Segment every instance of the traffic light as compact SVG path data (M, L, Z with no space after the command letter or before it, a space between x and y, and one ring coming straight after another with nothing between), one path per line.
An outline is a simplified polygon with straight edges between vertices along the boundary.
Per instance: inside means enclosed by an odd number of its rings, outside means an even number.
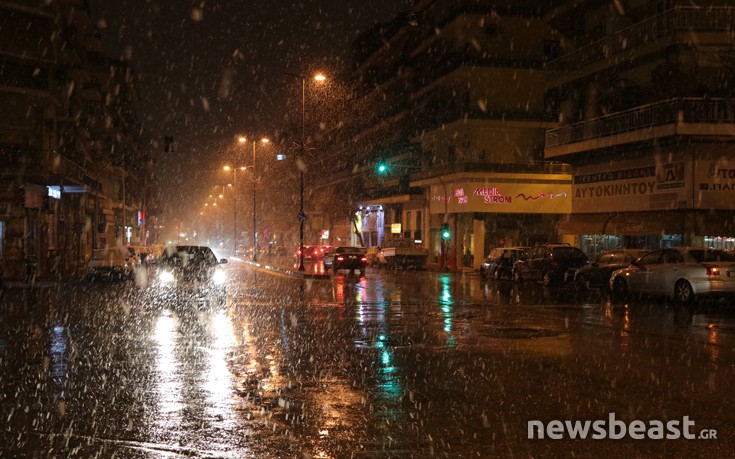
M442 226L441 232L441 236L443 240L447 240L451 239L451 232L449 228L449 223L443 223Z
M387 172L388 168L388 166L384 163L379 163L377 167L377 172L380 174L384 174Z

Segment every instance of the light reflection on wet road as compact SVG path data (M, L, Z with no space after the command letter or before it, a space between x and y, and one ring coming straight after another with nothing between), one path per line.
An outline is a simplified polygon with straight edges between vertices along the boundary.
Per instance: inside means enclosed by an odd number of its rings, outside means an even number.
M518 457L567 455L572 451L581 458L620 455L722 456L732 449L735 315L728 304L703 304L691 309L646 299L618 305L597 294L577 298L572 291L509 283L482 283L478 277L444 273L371 271L364 277L338 275L328 280L299 280L233 264L229 272L238 279L225 311L186 305L169 310L153 308L132 288L104 285L39 295L33 306L13 292L3 294L0 328L0 419L6 420L1 436L3 457L262 457ZM717 428L719 441L526 441L526 421L533 419L602 419L611 411L628 420L672 419L687 415L696 420L698 427Z

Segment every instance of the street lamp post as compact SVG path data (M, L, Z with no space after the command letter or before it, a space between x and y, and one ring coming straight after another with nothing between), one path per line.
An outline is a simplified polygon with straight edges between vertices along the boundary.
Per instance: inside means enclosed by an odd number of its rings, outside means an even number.
M252 159L253 179L252 199L253 211L253 246L252 261L257 262L257 251L258 247L257 240L257 215L256 206L257 202L256 179L255 175L256 167L256 148L257 140L253 138L252 145ZM238 138L238 143L247 143L247 138L243 136ZM270 140L267 138L261 138L261 143L267 144ZM244 167L239 168L244 170Z
M299 224L299 262L298 271L305 271L304 262L304 223L307 217L304 212L304 167L300 164L300 208L298 216ZM305 155L305 95L306 77L302 75L292 73L284 72L283 75L289 76L301 79L301 127L300 156L302 162ZM315 81L321 82L327 80L323 74L318 74L313 77Z
M224 171L233 171L233 181L232 185L233 189L233 227L232 250L232 255L235 256L237 248L237 211L238 201L237 178L237 170L244 170L247 168L245 166L237 167L230 167L229 165L225 165L223 168Z

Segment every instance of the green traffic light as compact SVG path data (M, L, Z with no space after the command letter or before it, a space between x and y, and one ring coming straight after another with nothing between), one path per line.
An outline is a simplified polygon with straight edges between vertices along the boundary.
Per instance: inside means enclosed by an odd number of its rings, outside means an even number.
M377 169L379 173L385 173L387 170L387 166L384 164L382 163L378 165Z
M447 223L443 223L442 226L441 235L442 239L447 240L451 239L451 232L449 228L449 224Z

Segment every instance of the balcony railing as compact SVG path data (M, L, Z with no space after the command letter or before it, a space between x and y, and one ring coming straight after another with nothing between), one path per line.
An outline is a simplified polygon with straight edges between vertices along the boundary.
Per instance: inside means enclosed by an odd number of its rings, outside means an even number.
M549 62L546 67L552 70L575 70L612 57L618 54L652 42L659 38L683 31L706 32L731 32L733 28L733 22L735 18L735 7L709 7L705 8L677 6L663 13L647 19Z
M601 138L663 125L701 124L706 123L710 124L735 123L735 99L688 98L668 100L643 106L583 122L548 130L545 136L545 148L551 148L597 138Z

